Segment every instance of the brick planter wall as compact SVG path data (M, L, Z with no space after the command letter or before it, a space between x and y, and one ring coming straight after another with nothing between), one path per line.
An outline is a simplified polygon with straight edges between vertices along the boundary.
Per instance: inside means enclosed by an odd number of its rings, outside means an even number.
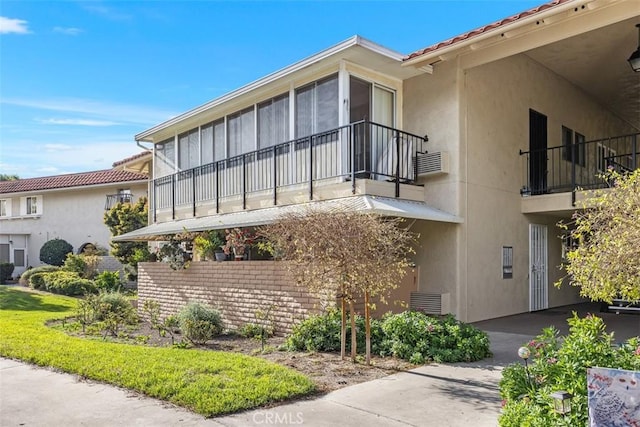
M273 303L276 334L281 335L290 332L292 326L308 315L318 311L320 307L320 300L310 295L303 287L297 286L289 277L281 262L272 261L205 262L192 262L188 270L174 271L166 263L140 263L138 267L138 292L139 308L143 307L144 301L151 299L159 303L162 316L176 313L189 301L205 302L217 308L221 311L226 326L231 329L239 328L250 322L256 322L255 314L256 310L265 310Z

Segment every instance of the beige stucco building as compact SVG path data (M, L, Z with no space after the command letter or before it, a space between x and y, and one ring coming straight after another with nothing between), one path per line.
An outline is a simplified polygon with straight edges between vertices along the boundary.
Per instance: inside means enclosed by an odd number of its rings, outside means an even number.
M412 306L438 313L452 312L463 321L474 321L579 302L576 288L552 286L559 279L564 240L556 223L571 216L586 189L602 187L598 172L606 169L631 170L638 166L638 137L640 130L640 73L633 71L626 60L638 46L636 24L640 24L640 0L558 0L405 56L357 36L136 135L136 140L154 150L153 180L150 186L152 224L123 238L144 240L161 234L256 225L274 220L280 213L311 205L321 209L352 209L407 218L412 230L420 233L420 245L414 260L420 272Z
M96 245L108 249L111 236L103 221L105 211L117 202L135 202L139 198L147 195L148 175L143 163L149 161L149 155L139 155L115 164L113 169L72 174L0 182L0 262L12 262L15 267L13 275L17 277L29 267L43 265L39 258L40 250L44 243L55 238L64 239L72 245L75 253L80 253L86 245Z

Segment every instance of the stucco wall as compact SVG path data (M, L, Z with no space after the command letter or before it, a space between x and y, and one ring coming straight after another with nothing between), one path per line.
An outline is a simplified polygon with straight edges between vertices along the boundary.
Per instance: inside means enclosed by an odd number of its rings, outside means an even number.
M72 245L75 253L84 243L93 243L109 249L110 232L103 222L106 194L116 194L119 188L129 188L136 199L141 196L146 195L147 185L143 184L132 185L125 183L119 183L112 186L105 186L82 189L73 189L45 192L34 192L27 195L42 195L43 215L32 218L16 218L0 220L0 228L2 235L8 236L12 234L28 234L27 266L37 266L42 264L39 259L39 253L42 246L46 241L56 238L64 239ZM12 212L14 216L19 214L19 202L21 195L12 196L13 206Z
M417 222L413 227L422 234L421 246L415 259L422 270L419 290L430 292L450 292L455 313L462 320L475 321L529 311L529 224L548 225L549 307L579 302L578 289L565 286L558 290L552 284L563 275L559 269L561 254L560 230L555 226L562 214L522 215L520 189L524 183L523 159L518 153L529 149L529 108L548 116L548 147L562 145L562 125L584 135L587 140L631 133L633 129L593 100L579 88L524 55L515 56L466 70L459 70L455 61L438 64L432 75L421 75L405 82L403 111L405 128L412 132L429 134L428 151L449 151L452 169L449 174L424 179L426 203L463 217L464 224L452 225ZM514 253L513 279L501 279L502 246L512 246Z
M549 303L551 307L579 301L577 289L565 287L560 290L553 288L553 281L559 277L560 253L559 229L555 225L560 218L556 216L528 216L521 213L520 206L522 179L521 159L517 150L527 150L529 142L529 108L548 116L548 147L561 145L561 127L565 125L585 135L588 140L605 136L629 133L631 129L574 85L524 55L518 55L466 71L464 78L466 135L468 155L467 207L464 227L468 229L466 240L469 255L467 259L467 320L477 320L528 311L529 250L528 227L530 223L548 225ZM503 245L514 247L514 279L500 279L501 249Z

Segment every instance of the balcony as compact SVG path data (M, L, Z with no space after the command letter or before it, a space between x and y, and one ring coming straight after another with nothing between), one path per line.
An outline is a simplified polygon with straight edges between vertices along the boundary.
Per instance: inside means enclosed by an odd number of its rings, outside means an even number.
M571 206L575 205L577 190L587 190L604 188L608 185L602 177L603 173L611 169L624 173L633 171L640 166L639 138L640 133L635 134L612 137L573 144L569 146L556 146L544 150L520 152L522 161L523 181L521 192L522 196L529 196L548 195L556 193L571 193Z
M350 183L352 193L356 194L356 181L364 179L393 183L395 197L400 197L401 184L416 185L416 157L424 152L423 146L426 138L370 122L361 121L335 129L258 150L154 179L152 186L152 206L155 223L159 212L167 214L166 219L176 219L176 212L188 210L188 216L196 217L200 208L207 214L220 213L222 204L230 201L247 210L247 200L252 197L260 197L271 205L278 205L282 194L287 190L303 193L305 200L314 200L314 193L323 184Z
M129 193L120 193L116 194L106 195L105 207L105 211L110 210L114 206L119 203L132 203L133 199L133 194Z

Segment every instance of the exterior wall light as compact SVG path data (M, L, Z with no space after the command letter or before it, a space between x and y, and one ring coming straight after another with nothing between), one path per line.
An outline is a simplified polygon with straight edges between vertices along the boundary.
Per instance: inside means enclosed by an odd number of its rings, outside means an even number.
M635 52L634 51L628 59L629 63L634 72L640 72L640 24L635 25L638 29L638 46Z
M550 395L554 402L554 409L557 414L565 415L571 412L571 399L573 396L569 393L565 391L557 391Z

